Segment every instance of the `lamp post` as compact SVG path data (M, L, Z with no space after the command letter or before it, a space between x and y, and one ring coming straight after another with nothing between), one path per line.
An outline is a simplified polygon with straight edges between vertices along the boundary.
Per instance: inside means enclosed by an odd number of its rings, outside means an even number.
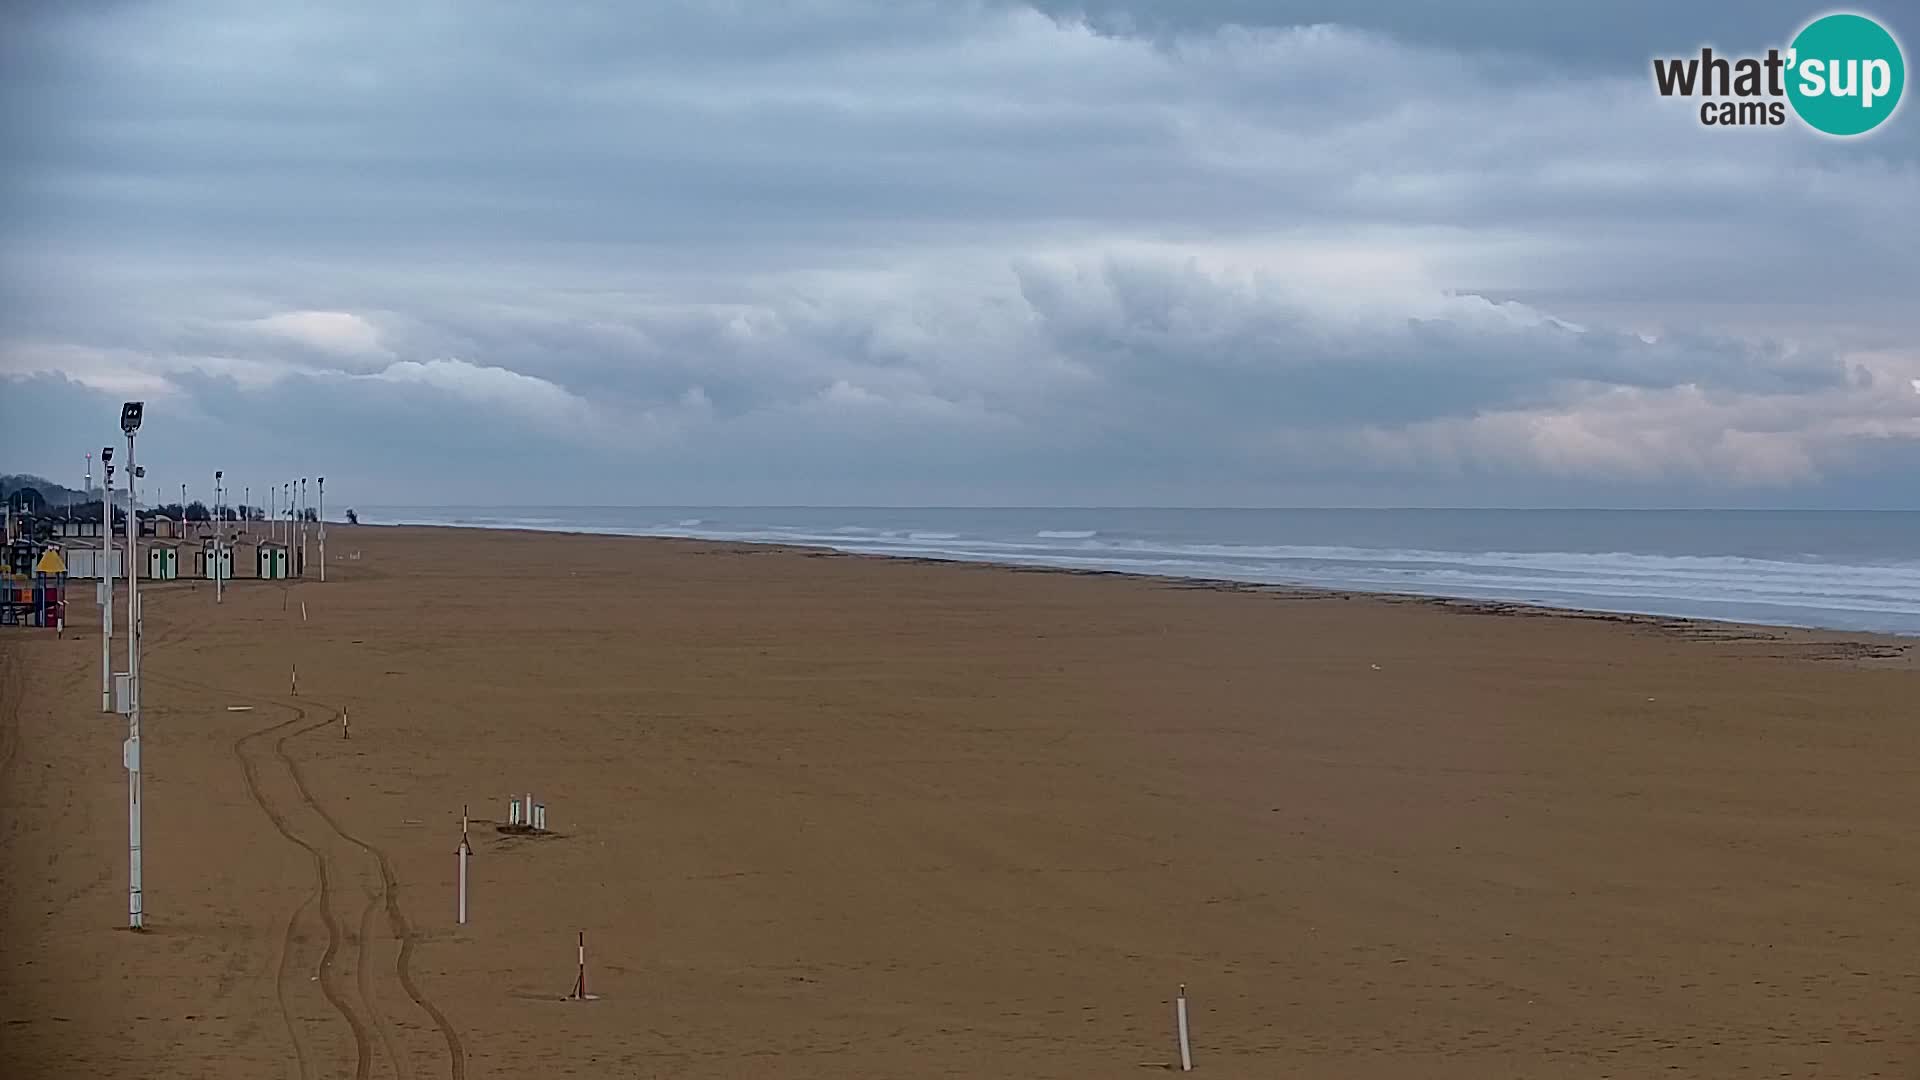
M100 553L102 564L99 574L102 584L103 615L101 644L102 712L112 712L111 689L111 643L113 620L113 596L116 576L113 571L112 557L118 550L114 543L112 515L112 482L114 467L111 463L113 448L107 445L100 454L103 465L102 522Z
M319 555L321 562L319 579L323 584L326 579L327 560L325 543L326 537L324 514L324 477L318 477L319 496L318 509L318 541Z
M305 515L308 504L306 490L307 478L302 477L299 482L299 500L300 508L299 525L300 559L301 574L304 578L304 570L307 560L307 524Z
M142 423L144 402L123 403L121 425L127 440L129 479L129 512L127 522L130 560L129 571L129 654L128 737L123 749L123 762L129 773L129 927L137 931L144 929L142 882L142 816L140 710L140 656L141 618L137 588L137 577L131 564L137 560L137 506L133 485L140 472L135 462L135 436Z
M213 509L214 539L214 572L216 583L216 604L223 603L223 584L225 575L222 559L224 535L224 519L222 513L223 485L223 470L216 470L214 484L214 505Z

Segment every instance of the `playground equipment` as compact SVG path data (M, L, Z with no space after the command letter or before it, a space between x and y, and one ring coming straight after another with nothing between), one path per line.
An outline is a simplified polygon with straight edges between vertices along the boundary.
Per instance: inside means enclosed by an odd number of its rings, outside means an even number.
M26 540L9 546L6 572L0 574L0 625L52 628L63 628L64 622L67 574L65 563L58 549L51 546L43 547L35 558L34 545ZM15 572L24 565L28 572ZM24 547L25 559L20 558Z

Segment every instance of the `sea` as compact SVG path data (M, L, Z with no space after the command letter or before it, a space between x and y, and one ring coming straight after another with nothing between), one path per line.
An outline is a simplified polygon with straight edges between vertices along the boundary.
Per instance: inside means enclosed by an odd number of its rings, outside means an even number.
M373 506L359 510L362 522L526 529L814 546L843 552L1498 601L1573 609L1920 636L1920 511L1027 508L546 507Z

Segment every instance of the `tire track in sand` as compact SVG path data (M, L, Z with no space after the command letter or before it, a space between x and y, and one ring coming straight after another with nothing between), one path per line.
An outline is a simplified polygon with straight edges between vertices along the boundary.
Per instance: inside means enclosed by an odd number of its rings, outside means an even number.
M341 838L367 852L377 861L382 879L382 890L389 927L400 946L395 963L396 976L411 999L431 1017L447 1044L451 1080L465 1080L465 1051L457 1033L442 1011L422 992L412 978L410 964L416 941L416 934L400 906L398 896L399 884L386 851L348 832L313 796L297 764L284 750L285 739L325 725L313 725L282 737L274 747L288 769L303 799L329 826Z
M242 768L250 798L286 840L307 851L313 862L317 879L317 890L308 896L300 908L317 902L327 938L317 975L323 995L350 1027L356 1050L355 1080L368 1080L371 1069L371 1049L365 1025L336 986L331 969L343 934L330 906L332 887L328 864L320 849L297 835L282 814L275 810L261 789L255 764L245 753L246 746L255 739L280 731L307 719L305 710L296 706L278 706L293 709L295 715L285 721L254 730L233 740L232 751ZM297 1035L286 997L284 979L276 979L276 997L294 1046L297 1064L303 1080L310 1075L307 1060ZM284 974L289 964L294 925L301 909L297 909L282 942L279 969ZM322 721L307 728L322 726L330 721Z

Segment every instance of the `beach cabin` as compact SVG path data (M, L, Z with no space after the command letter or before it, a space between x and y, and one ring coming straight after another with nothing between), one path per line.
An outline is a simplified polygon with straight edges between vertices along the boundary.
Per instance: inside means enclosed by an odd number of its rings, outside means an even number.
M286 545L273 541L262 541L257 545L256 556L256 577L263 579L285 579L289 576L290 562Z
M53 534L60 539L98 539L101 534L101 523L96 520L61 519L56 521Z
M76 546L65 551L69 577L79 579L96 579L107 576L117 579L124 575L123 550L117 547L102 548L98 547Z
M168 543L155 542L146 549L147 569L146 576L149 580L162 581L179 579L178 546Z
M208 580L222 579L233 580L234 551L231 545L217 545L214 540L208 539L203 542L195 552L195 575Z

